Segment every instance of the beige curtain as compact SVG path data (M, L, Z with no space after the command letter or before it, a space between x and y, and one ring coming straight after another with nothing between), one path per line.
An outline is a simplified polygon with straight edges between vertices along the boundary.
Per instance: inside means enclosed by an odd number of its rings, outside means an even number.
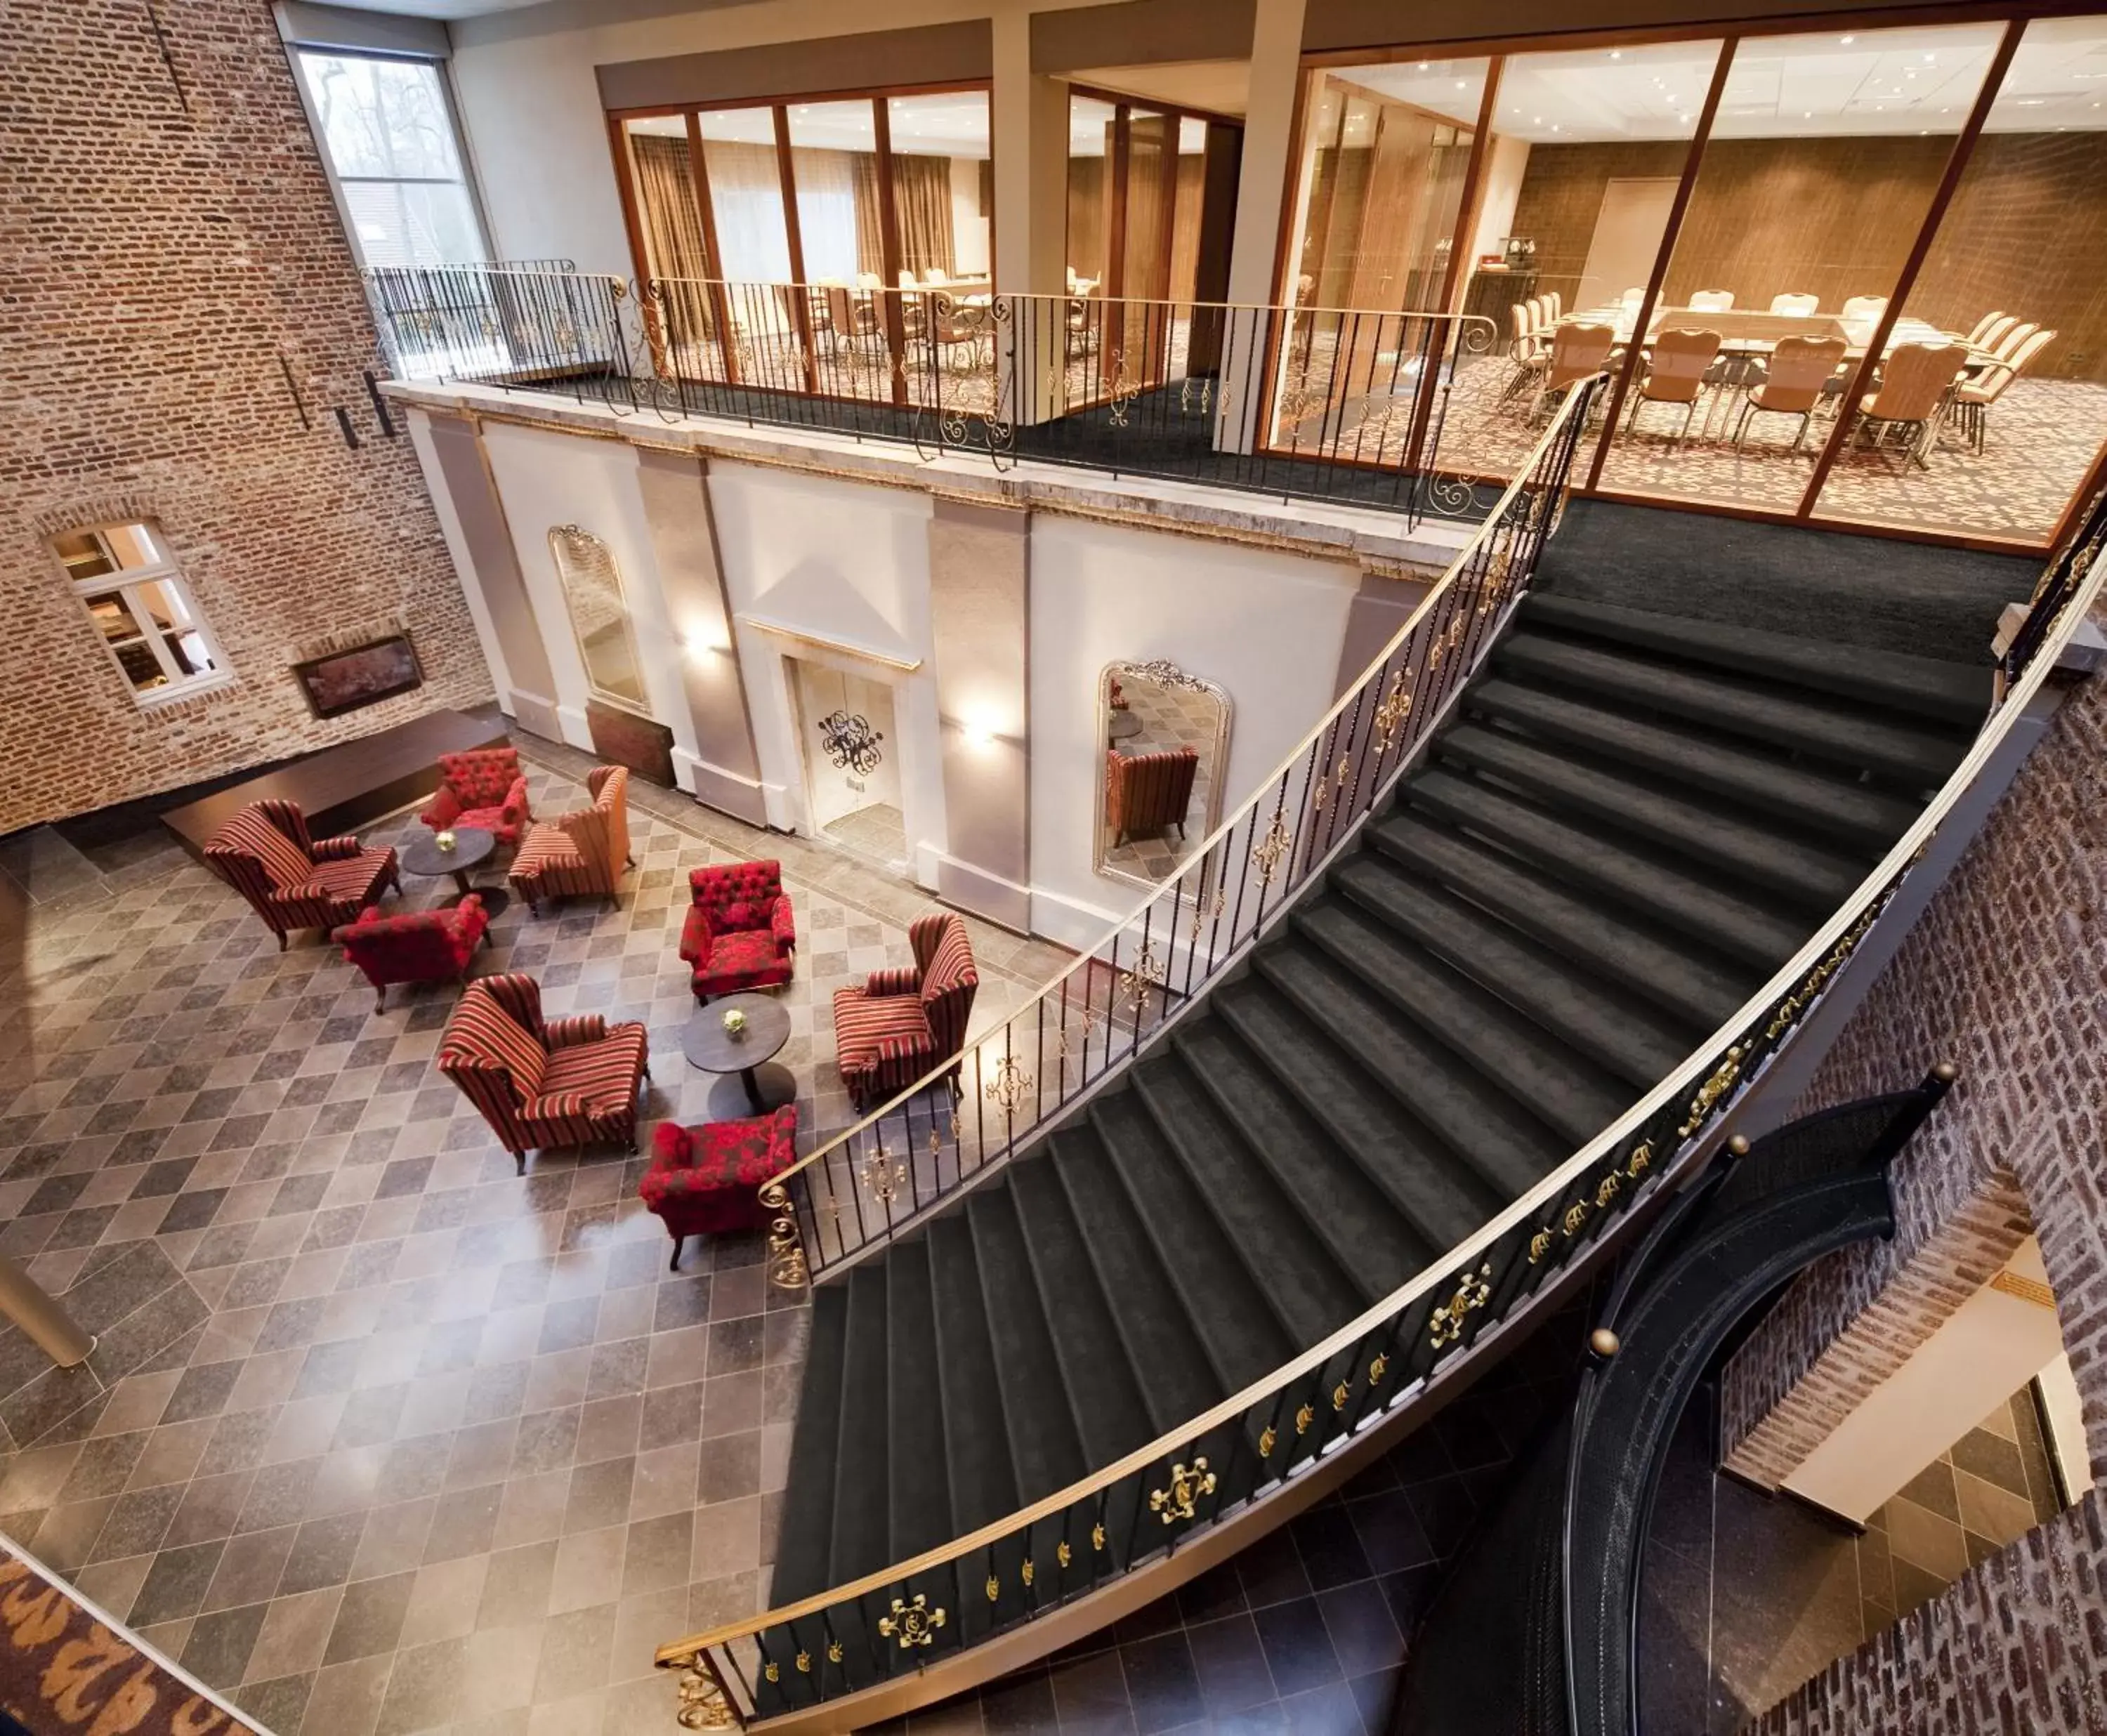
M892 179L899 226L901 267L919 276L932 266L950 274L955 267L950 164L949 158L896 155L892 159Z
M858 271L884 277L881 200L875 155L859 152L852 158Z
M638 203L643 225L649 271L654 276L703 278L709 275L691 173L689 147L685 138L638 133L631 135Z

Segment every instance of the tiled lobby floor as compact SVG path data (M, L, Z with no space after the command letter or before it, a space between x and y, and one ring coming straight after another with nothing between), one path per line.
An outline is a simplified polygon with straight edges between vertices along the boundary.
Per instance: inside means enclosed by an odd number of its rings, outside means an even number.
M672 1685L649 1662L658 1643L761 1608L803 1346L803 1305L766 1287L752 1238L690 1242L681 1273L667 1272L667 1240L633 1195L642 1161L609 1150L536 1156L525 1178L432 1061L454 991L395 989L378 1016L366 980L312 938L282 953L236 894L175 850L143 837L101 851L109 878L12 912L0 963L0 1243L101 1336L86 1368L52 1370L12 1327L0 1330L0 1528L281 1736L356 1736L429 1729L535 1736L670 1728ZM904 924L929 900L828 851L746 828L670 793L632 785L633 872L614 911L586 903L537 920L518 902L496 919L478 971L522 967L539 976L550 1014L595 1009L650 1025L655 1077L645 1115L699 1119L710 1079L686 1067L676 1038L694 1004L676 946L690 867L756 854L781 857L802 934L788 1047L808 1131L846 1125L826 1012L833 988L908 957ZM1003 1017L1066 956L975 923L979 1023ZM537 812L579 804L582 756L529 741ZM407 904L429 905L451 886L405 875ZM416 825L405 814L367 834L399 838Z
M2060 1502L2031 1388L2026 1388L1962 1437L1874 1514L1862 1534L1798 1502L1766 1496L1711 1469L1701 1403L1687 1412L1663 1481L1642 1580L1640 1662L1647 1726L1698 1736L1729 1736L1839 1657L1853 1651L2059 1509Z

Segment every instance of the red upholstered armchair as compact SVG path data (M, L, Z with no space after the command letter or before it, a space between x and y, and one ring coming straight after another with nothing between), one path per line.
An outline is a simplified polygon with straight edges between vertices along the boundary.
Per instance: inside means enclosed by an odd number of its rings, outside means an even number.
M532 819L527 785L515 749L507 746L444 754L438 760L442 781L429 805L419 815L424 823L435 830L463 827L489 831L501 845L516 845L523 827Z
M649 1077L645 1026L635 1021L609 1025L598 1012L544 1021L537 983L526 974L510 973L471 981L447 1026L437 1063L477 1107L523 1170L527 1150L609 1141L636 1147L636 1098L640 1080Z
M838 989L833 998L838 1064L855 1106L866 1111L912 1084L944 1059L961 1053L977 982L977 971L963 920L954 913L933 913L915 919L909 931L916 966L883 969L870 973L865 987Z
M1106 773L1107 827L1114 832L1115 844L1123 843L1130 834L1160 831L1175 824L1182 840L1185 834L1184 819L1191 801L1198 764L1197 751L1187 747L1166 751L1133 756L1107 751Z
M784 984L791 980L796 934L791 899L783 891L779 861L763 860L697 868L690 872L691 902L677 953L693 966L692 989L699 1003L712 996Z
M204 847L207 864L247 899L285 948L289 931L309 928L334 929L381 898L390 886L400 890L399 866L393 847L363 847L352 836L312 841L302 809L289 801L265 800L251 803L223 826Z
M674 1245L668 1270L677 1269L685 1237L761 1227L768 1216L757 1199L757 1189L793 1164L798 1118L795 1105L784 1105L766 1115L689 1127L662 1121L654 1133L652 1163L639 1185L640 1198L664 1222Z
M361 969L376 990L375 1012L384 1011L387 987L392 984L464 980L471 957L485 936L488 920L481 897L471 892L451 908L381 916L376 909L368 907L354 922L338 929L332 938L344 949L346 962Z

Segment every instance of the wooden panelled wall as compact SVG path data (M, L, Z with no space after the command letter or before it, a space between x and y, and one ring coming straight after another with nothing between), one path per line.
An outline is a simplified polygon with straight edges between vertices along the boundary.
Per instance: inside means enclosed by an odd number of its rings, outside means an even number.
M1707 150L1665 288L1671 303L1699 289L1729 289L1742 305L1762 306L1779 292L1816 293L1826 309L1853 295L1887 294L1913 240L1952 143L1948 137L1716 140ZM1943 326L1965 330L1994 307L2059 331L2037 371L2058 376L2107 380L2107 302L2100 262L2107 258L2107 134L1989 134L1980 141L1907 310ZM1615 177L1678 176L1687 147L1665 142L1533 146L1521 189L1511 232L1536 240L1541 289L1576 294L1606 182Z

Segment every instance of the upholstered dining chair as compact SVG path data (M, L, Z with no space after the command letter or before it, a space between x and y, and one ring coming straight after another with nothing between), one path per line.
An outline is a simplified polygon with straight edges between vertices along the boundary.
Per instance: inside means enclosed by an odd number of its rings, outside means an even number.
M1889 298L1885 296L1859 296L1848 298L1844 303L1840 317L1847 322L1869 322L1879 321L1889 305Z
M1913 431L1906 451L1909 459L1928 469L1928 453L1948 401L1948 393L1960 375L1966 352L1959 344L1943 343L1937 344L1912 343L1898 346L1888 357L1878 389L1861 399L1858 423L1851 437L1854 442L1862 440L1871 428L1875 445L1885 442L1892 428L1906 428Z
M1613 325L1574 321L1558 325L1553 339L1550 358L1531 403L1530 415L1536 415L1566 388L1602 370L1616 347L1616 333Z
M1733 292L1721 290L1694 291L1689 297L1687 306L1691 312L1722 312L1732 310L1734 302Z
M228 821L203 847L207 864L247 900L285 949L289 933L304 929L334 930L381 899L390 887L400 891L400 868L393 847L362 847L354 836L312 840L304 812L293 801L267 799L250 803Z
M1965 340L1973 349L1983 348L1993 328L2001 331L2009 326L2012 318L2000 310L1994 310L1985 314L1966 335Z
M1680 446L1687 437L1696 402L1702 393L1707 373L1719 353L1721 336L1715 330L1677 328L1660 331L1652 339L1642 373L1634 385L1631 409L1627 416L1627 431L1634 427L1640 410L1647 403L1657 402L1681 405L1685 415L1674 440Z
M437 1057L438 1066L474 1104L523 1172L528 1151L609 1142L636 1149L637 1092L649 1074L646 1027L635 1021L611 1024L598 1012L546 1021L537 981L523 973L507 973L470 981L448 1023Z
M2003 361L1993 365L1974 379L1964 381L1954 388L1952 406L1972 451L1980 456L1985 449L1987 410L2058 334L2052 329L2037 330Z
M1799 452L1825 386L1842 361L1847 347L1841 339L1795 336L1781 339L1774 348L1765 378L1747 391L1736 427L1732 444L1740 450L1750 421L1759 414L1797 415L1800 420L1790 451Z
M631 866L627 812L627 769L601 765L587 774L587 787L593 799L591 806L531 825L520 845L509 876L513 888L538 915L541 902L564 896L598 895L614 902L618 880L625 866Z
M1543 298L1546 306L1547 323L1554 324L1563 316L1565 311L1563 292L1553 291Z
M424 824L435 830L463 827L489 831L501 845L516 845L522 828L532 819L527 784L515 748L507 746L440 755L438 763L441 782L430 802L418 816Z
M2001 362L2010 363L2020 347L2037 334L2040 328L2033 322L2019 322L2014 325L2000 335L1991 346L1991 353Z
M1537 303L1535 298L1512 304L1509 312L1511 334L1509 352L1513 367L1500 395L1503 403L1533 384L1549 364L1549 345L1546 335L1536 328Z
M914 966L874 971L864 985L837 989L833 1003L838 1065L855 1107L866 1112L910 1086L945 1060L962 1053L978 975L963 920L955 913L934 913L916 919L909 929Z
M1772 313L1799 316L1812 316L1818 311L1819 298L1815 294L1786 291L1773 296L1770 301L1768 311Z

